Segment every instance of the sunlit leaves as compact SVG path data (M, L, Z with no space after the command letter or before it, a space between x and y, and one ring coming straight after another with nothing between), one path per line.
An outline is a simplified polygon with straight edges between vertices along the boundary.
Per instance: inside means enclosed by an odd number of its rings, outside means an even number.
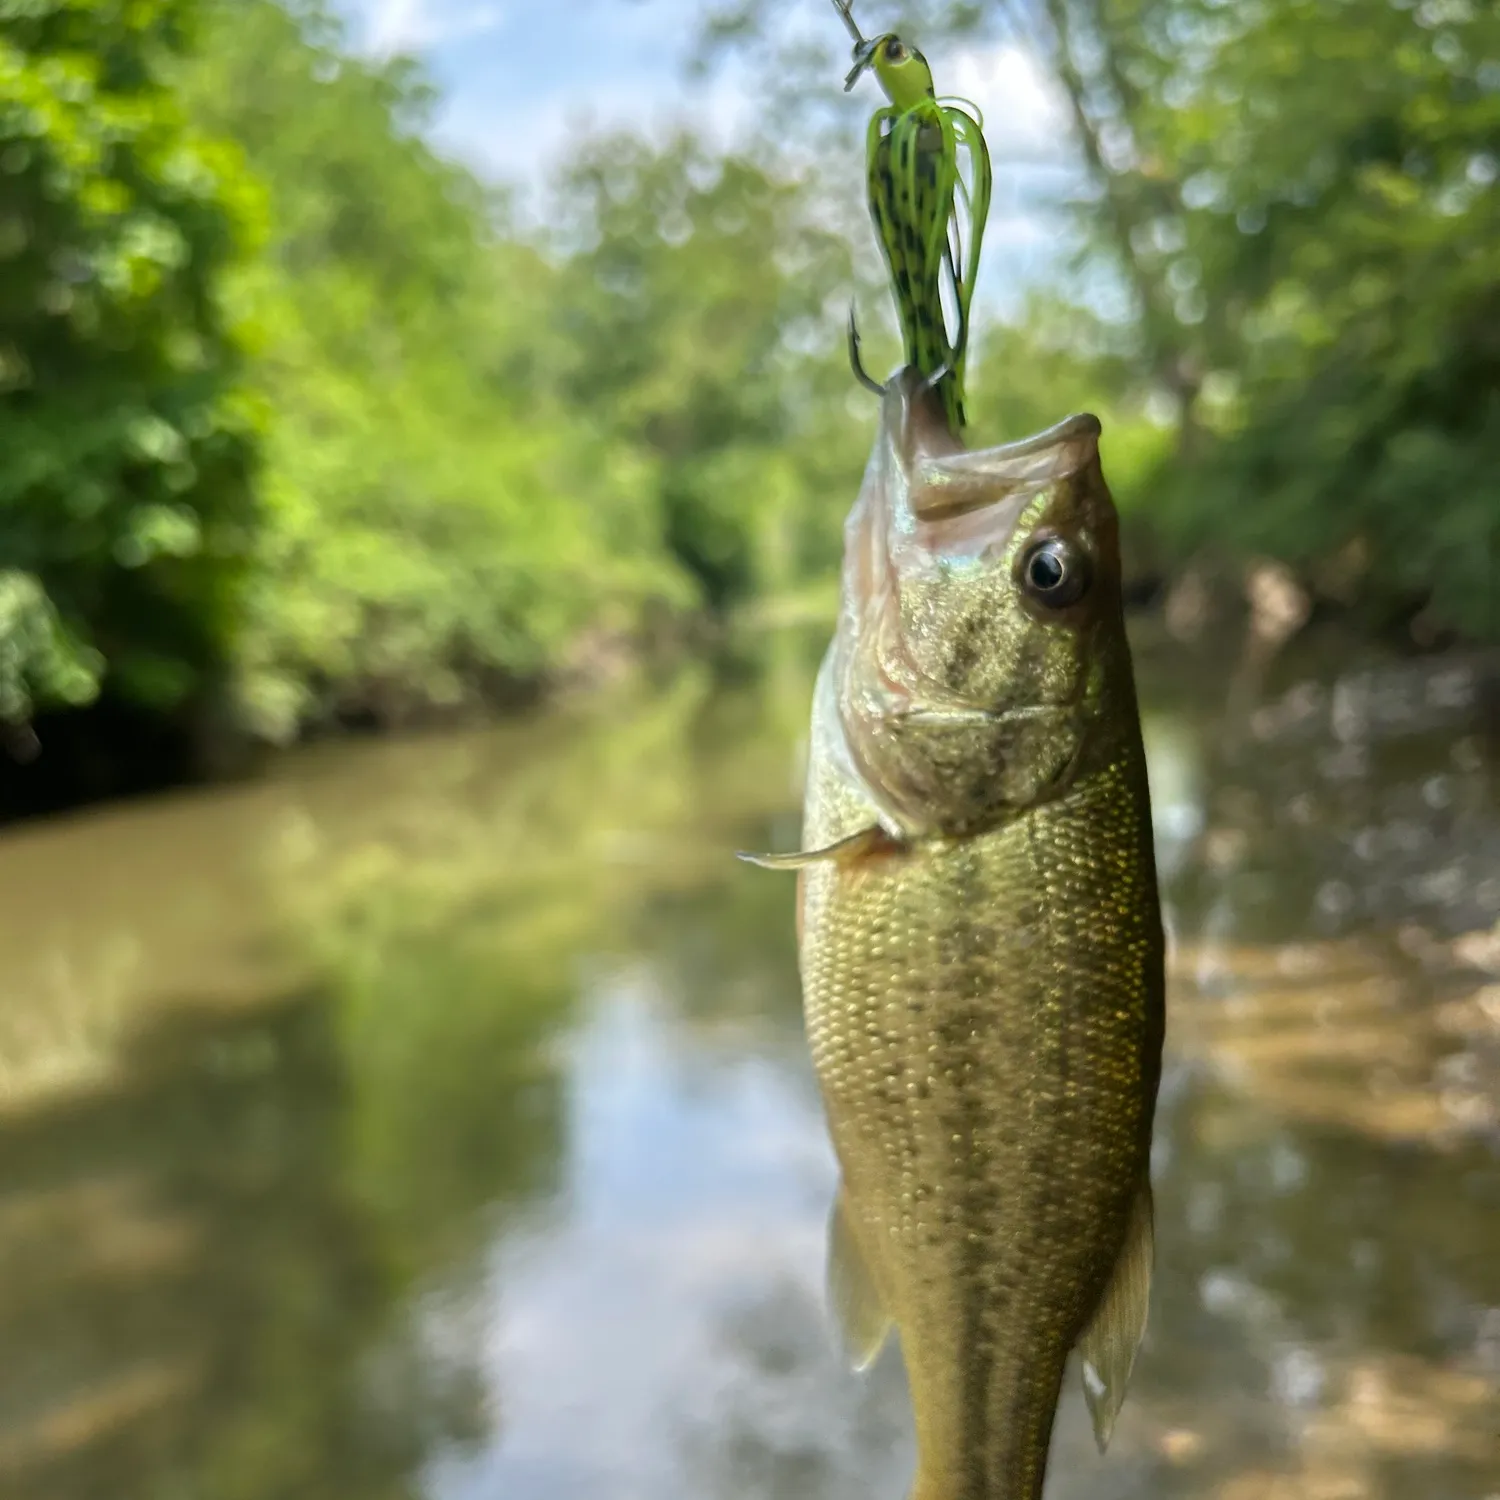
M23 722L33 713L35 685L42 685L53 700L71 704L85 703L95 695L100 664L96 654L70 635L39 581L31 574L8 570L0 571L0 721Z
M152 702L171 705L207 688L228 657L238 620L238 588L253 520L254 409L236 397L237 330L219 303L219 290L256 232L258 199L234 151L194 133L166 81L194 8L187 0L33 0L0 8L0 374L6 442L0 453L0 556L19 566L44 597L32 600L4 658L13 676L0 683L0 717L23 717L40 708L93 695L102 682L129 698L132 680L150 678Z
M567 315L558 268L503 232L503 202L463 169L439 157L419 134L431 92L409 63L362 59L340 51L337 31L311 7L295 15L265 0L223 0L183 86L197 114L241 143L269 188L274 228L254 294L263 325L253 375L272 412L261 487L267 510L256 553L249 621L237 648L242 706L260 732L285 738L310 721L344 713L388 720L519 687L569 669L590 643L636 634L653 612L689 604L692 592L665 545L653 495L654 464L594 408L577 409L560 387L557 329Z

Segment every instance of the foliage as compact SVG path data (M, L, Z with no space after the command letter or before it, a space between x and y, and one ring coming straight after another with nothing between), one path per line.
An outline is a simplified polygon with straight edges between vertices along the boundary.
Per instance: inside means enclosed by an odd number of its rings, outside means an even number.
M1202 327L1196 416L1213 437L1190 455L1170 493L1169 523L1187 540L1213 539L1236 552L1258 548L1313 567L1355 544L1364 556L1376 598L1429 600L1432 613L1475 633L1500 631L1500 613L1492 608L1500 510L1500 195L1494 190L1500 147L1500 11L1466 2L1405 7L1344 1L1312 7L1285 0L1216 17L1200 48L1180 49L1159 85L1178 106L1161 110L1156 79L1149 79L1137 111L1141 153L1170 153L1181 181L1180 248L1166 267L1184 324Z
M872 369L891 341L870 228L859 200L858 104L837 91L842 33L829 9L826 57L805 47L784 0L704 4L717 45L759 48L766 135L727 157L686 133L659 145L623 135L586 140L557 178L543 231L522 229L505 194L431 145L435 90L412 60L355 55L327 0L19 0L0 5L1 367L8 442L0 466L0 719L100 692L179 718L234 671L242 716L273 737L346 712L380 718L545 681L587 661L603 642L654 638L664 620L815 592L832 573L872 414L845 367L841 326L849 298L860 301ZM1320 580L1359 576L1365 599L1491 633L1500 427L1500 127L1500 15L1469 0L1251 0L1009 0L989 6L916 0L867 22L905 26L926 48L1019 46L1044 65L1071 124L1081 196L1052 208L1082 250L1073 274L976 339L970 402L978 442L1016 436L1085 406L1105 417L1110 473L1132 524L1169 566L1208 546L1228 558L1269 552ZM1100 316L1109 286L1126 291L1127 317ZM786 68L763 66L781 45L804 49Z
M660 151L626 136L587 144L560 183L555 247L566 256L556 293L565 340L559 375L565 397L650 458L655 468L659 522L668 545L697 581L703 599L715 609L831 565L867 437L868 403L849 409L853 383L843 354L843 309L856 284L848 242L837 229L819 222L816 184L743 156L716 161L689 137L679 136Z
M469 173L437 156L423 137L433 94L410 62L356 59L340 49L338 29L319 7L291 13L266 0L223 0L186 88L198 114L240 142L269 187L275 228L261 276L268 333L256 376L278 416L267 441L266 510L251 623L241 646L247 704L260 730L287 736L310 716L349 707L386 717L555 669L589 632L634 630L645 606L680 602L687 592L653 525L648 462L538 380L547 328L533 313L557 298L557 273L534 251L502 233L504 205Z
M1019 46L1044 64L1067 116L1084 194L1071 206L1082 234L1085 276L1126 290L1136 400L1175 410L1175 438L1140 482L1151 525L1182 557L1206 545L1231 558L1260 550L1293 562L1316 584L1338 562L1363 568L1363 596L1383 609L1427 603L1432 614L1479 635L1500 632L1500 615L1489 605L1497 560L1500 444L1500 192L1500 12L1471 0L1247 0L999 0L991 6L915 0L878 19L900 25L935 58L941 45ZM765 49L786 28L784 0L731 0L713 7L708 29L712 45ZM1076 384L1087 387L1099 371L1085 347ZM798 103L791 94L776 101L781 121ZM1054 338L1046 323L1020 332Z
M719 161L686 137L656 148L625 138L587 144L559 184L551 232L538 241L513 227L505 198L427 144L433 92L410 60L353 57L323 6L221 0L183 86L197 119L237 141L268 185L274 229L257 283L265 334L256 380L277 413L267 438L264 524L250 625L240 645L247 707L263 732L289 735L310 717L350 708L382 717L557 673L600 637L636 635L665 612L718 607L830 564L862 440L849 410L834 296L852 285L846 241L817 222L817 193L749 159Z
M255 233L259 204L235 150L192 129L164 78L186 41L194 7L185 0L31 0L0 5L0 351L5 443L0 458L0 621L0 719L24 720L36 705L90 700L107 674L114 692L166 712L213 685L233 647L256 511L252 482L257 413L238 380L237 332L221 296L223 281Z

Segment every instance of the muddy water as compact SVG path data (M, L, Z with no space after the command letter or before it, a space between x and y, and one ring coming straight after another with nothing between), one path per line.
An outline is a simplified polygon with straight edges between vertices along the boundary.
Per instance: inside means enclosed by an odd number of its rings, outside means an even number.
M324 749L289 759L259 785L97 810L0 836L0 1495L37 1500L372 1500L419 1495L437 1500L898 1500L910 1474L910 1432L898 1354L861 1379L841 1370L821 1310L822 1231L834 1170L799 1029L789 883L729 859L733 847L788 847L795 836L799 745L812 657L786 640L756 680L729 691L689 677L661 696L475 735ZM1265 667L1235 653L1143 647L1141 670L1173 954L1169 1051L1158 1122L1159 1265L1150 1333L1112 1450L1099 1459L1074 1392L1059 1419L1049 1494L1055 1500L1487 1500L1500 1495L1500 805L1474 660L1394 663L1318 637Z

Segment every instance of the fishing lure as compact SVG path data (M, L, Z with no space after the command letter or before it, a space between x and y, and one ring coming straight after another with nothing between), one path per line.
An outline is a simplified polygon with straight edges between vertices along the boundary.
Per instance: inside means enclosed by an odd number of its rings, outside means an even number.
M889 102L871 116L866 139L867 190L872 217L892 282L907 364L936 383L950 428L956 433L964 424L964 371L971 302L991 193L991 166L977 109L961 101L937 98L927 59L893 32L866 39L852 16L852 0L832 0L854 41L853 65L844 82L847 93L866 70L873 71ZM956 312L956 329L951 337L944 302L945 291ZM967 256L964 251L960 204L969 220ZM969 181L960 169L961 154L967 156ZM857 350L857 339L851 327L851 352Z

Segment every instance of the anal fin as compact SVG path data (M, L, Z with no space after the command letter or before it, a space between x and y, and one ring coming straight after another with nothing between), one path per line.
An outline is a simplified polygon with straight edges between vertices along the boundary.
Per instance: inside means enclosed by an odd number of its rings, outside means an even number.
M1154 1255L1153 1203L1149 1180L1136 1192L1124 1243L1099 1303L1078 1344L1084 1389L1099 1450L1105 1452L1124 1399L1136 1356L1146 1326Z
M828 1235L827 1292L851 1367L861 1372L874 1363L888 1335L893 1322L883 1305L866 1260L855 1238L846 1197L841 1183L831 1212Z

